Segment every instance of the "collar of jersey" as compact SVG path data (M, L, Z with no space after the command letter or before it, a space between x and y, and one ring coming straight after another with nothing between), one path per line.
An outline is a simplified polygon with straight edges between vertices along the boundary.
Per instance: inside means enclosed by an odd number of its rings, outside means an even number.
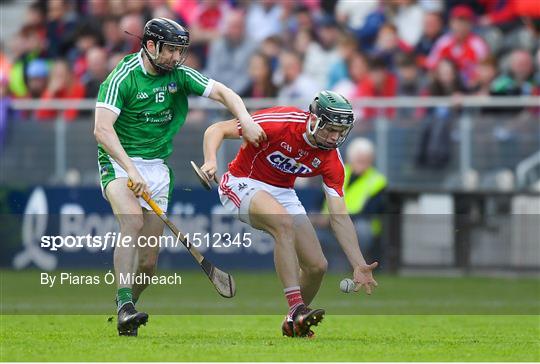
M143 73L146 75L147 75L147 72L144 66L144 61L143 63L142 54L143 50L141 47L141 49L137 55L138 61Z

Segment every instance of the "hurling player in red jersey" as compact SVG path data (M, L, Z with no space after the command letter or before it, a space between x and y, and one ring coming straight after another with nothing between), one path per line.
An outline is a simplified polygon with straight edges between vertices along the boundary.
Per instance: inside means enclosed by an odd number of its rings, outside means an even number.
M308 308L317 293L327 268L327 263L313 227L293 188L295 178L321 175L331 218L331 226L353 269L353 279L356 284L355 291L363 287L369 295L377 284L372 275L372 271L379 263L367 264L362 255L352 221L347 213L343 197L344 167L338 148L345 140L353 125L354 117L351 105L342 95L329 91L322 91L314 98L308 113L294 107L277 107L261 110L253 114L253 120L260 125L267 135L267 141L257 146L245 145L229 165L229 171L223 175L219 188L220 201L229 211L238 214L240 220L272 235L275 241L274 256L276 270L284 288L284 292L289 305L289 312L282 326L283 335L312 337L311 326L318 324L323 317L325 310ZM242 134L238 121L234 119L213 124L206 130L204 138L204 153L205 163L201 168L212 178L217 172L216 155L223 139L239 139Z

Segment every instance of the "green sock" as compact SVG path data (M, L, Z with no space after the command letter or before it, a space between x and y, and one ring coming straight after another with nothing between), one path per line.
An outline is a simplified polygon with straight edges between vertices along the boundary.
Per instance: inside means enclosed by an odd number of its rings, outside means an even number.
M132 289L130 288L119 288L117 292L118 309L119 309L125 304L129 302L133 303L132 294Z

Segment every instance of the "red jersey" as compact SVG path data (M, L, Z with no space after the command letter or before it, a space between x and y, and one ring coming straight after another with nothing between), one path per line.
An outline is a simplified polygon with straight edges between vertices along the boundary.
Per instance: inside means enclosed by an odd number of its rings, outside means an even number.
M316 147L307 139L306 130L306 124L310 114L294 107L274 107L267 109L261 110L253 114L253 120L260 125L267 135L267 141L256 147L250 144L240 150L235 158L229 165L229 172L236 177L248 177L275 186L285 188L293 188L296 177L309 177L322 175L324 189L330 196L343 196L344 172L344 165L338 149L324 150Z
M475 67L484 59L489 55L489 48L483 39L476 34L472 33L461 43L450 33L441 37L435 44L431 52L426 61L426 66L431 69L435 68L442 59L447 58L456 63L459 69L467 79L471 79L475 71Z

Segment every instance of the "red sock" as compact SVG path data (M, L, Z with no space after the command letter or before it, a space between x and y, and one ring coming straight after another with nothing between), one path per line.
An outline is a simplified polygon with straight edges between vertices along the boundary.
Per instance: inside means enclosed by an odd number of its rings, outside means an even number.
M301 294L299 286L292 286L294 287L289 287L284 289L284 292L288 303L289 309L289 315L291 315L298 306L304 304Z

